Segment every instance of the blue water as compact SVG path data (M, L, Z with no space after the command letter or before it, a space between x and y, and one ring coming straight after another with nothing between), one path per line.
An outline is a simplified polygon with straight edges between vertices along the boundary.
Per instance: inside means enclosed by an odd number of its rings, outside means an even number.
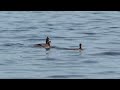
M18 78L51 79L97 79L120 78L120 12L116 11L1 11L0 14L0 78L10 78L14 79ZM35 44L44 43L47 36L50 38L52 46L59 47L57 48L52 48L49 50L42 48L37 48L32 46ZM83 51L67 50L61 48L78 48L80 43L82 43L84 49Z

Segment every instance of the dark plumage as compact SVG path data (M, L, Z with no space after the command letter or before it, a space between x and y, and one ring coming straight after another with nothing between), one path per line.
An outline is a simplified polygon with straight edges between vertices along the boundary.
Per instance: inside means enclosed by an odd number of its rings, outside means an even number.
M36 44L33 46L37 47L50 48L51 46L50 47L51 40L50 42L48 36L46 39L46 43Z

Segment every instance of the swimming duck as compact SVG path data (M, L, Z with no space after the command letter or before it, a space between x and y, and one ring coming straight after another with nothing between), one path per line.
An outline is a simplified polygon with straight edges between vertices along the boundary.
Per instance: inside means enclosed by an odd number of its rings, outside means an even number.
M48 41L47 44L40 44L41 47L46 48L50 48L52 46L50 45L51 41Z
M50 42L48 36L46 39L46 43L39 44L35 44L34 46L39 47L43 46L41 47L45 46L50 45L51 40Z
M85 50L82 48L82 44L80 42L79 47L80 48L67 48L67 50Z
M46 48L50 48L52 46L50 44L51 42L52 41L48 41L47 44L37 44L34 46Z

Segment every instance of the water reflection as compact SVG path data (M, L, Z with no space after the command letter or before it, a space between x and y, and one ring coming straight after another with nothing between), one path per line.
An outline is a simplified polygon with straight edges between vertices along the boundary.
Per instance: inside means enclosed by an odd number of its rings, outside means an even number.
M49 56L50 52L50 48L46 48L46 53L47 59Z

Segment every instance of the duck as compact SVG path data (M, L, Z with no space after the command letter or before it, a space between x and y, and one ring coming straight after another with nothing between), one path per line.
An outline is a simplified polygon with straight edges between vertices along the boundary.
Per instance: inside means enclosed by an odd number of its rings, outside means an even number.
M51 41L48 41L47 44L35 44L36 47L40 47L47 48L51 48L51 44L50 46Z
M82 44L80 42L79 47L80 48L67 48L67 50L85 50L82 48Z
M50 47L50 45L51 41L49 41L49 37L46 38L46 43L36 44L33 46L38 47L47 47L45 48Z
M47 48L45 49L50 48L51 48L51 44L50 46L51 41L48 41L47 44L40 44L39 43L40 47Z

